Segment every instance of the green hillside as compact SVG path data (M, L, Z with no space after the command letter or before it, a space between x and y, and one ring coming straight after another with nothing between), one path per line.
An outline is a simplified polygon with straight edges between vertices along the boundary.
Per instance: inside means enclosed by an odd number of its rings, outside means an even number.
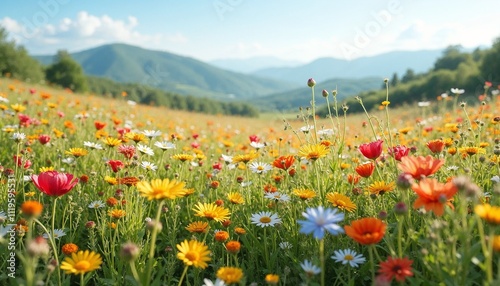
M463 101L467 104L477 104L481 101L477 97L484 94L485 85L490 85L489 91L481 100L488 100L495 96L490 93L500 85L500 38L498 38L491 48L482 50L478 48L472 52L464 52L460 46L450 46L443 52L442 56L435 61L434 66L429 72L417 74L410 70L399 79L394 76L389 82L389 100L392 107L412 104L416 106L417 102L426 101L435 101L439 99L446 99L447 104L456 104ZM386 89L378 89L361 92L357 95L368 110L379 107L386 97ZM352 97L344 101L349 107L350 112L362 111L362 106ZM464 93L459 95L458 99L449 100L455 96L451 90L453 88L464 89ZM326 105L317 112L322 115L327 114ZM442 94L447 94L443 98Z
M287 83L277 80L267 79L224 70L194 59L173 54L167 52L147 50L142 48L123 44L113 44L102 46L76 53L70 55L80 64L86 74L101 77L105 77L119 82L136 83L150 86L173 92L192 95L198 97L213 97L221 99L242 99L256 97L295 87ZM44 64L50 64L53 57L49 56L34 56Z
M321 95L321 91L324 89L331 93L332 90L337 89L338 93L337 98L340 100L358 94L363 91L376 89L381 87L383 80L382 78L369 78L357 79L333 78L316 84L315 88L316 98L316 104L320 105L326 102ZM295 109L301 106L305 107L310 106L311 96L311 89L306 84L307 78L304 81L303 87L270 95L253 100L252 103L258 106L262 110L267 111L278 110L282 111Z

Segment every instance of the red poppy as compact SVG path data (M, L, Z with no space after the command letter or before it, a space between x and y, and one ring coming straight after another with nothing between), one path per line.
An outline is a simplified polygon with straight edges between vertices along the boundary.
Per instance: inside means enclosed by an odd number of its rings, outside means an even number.
M439 153L443 151L445 144L443 140L437 139L436 140L432 140L426 143L427 147L431 150L432 153Z
M106 125L106 123L100 121L96 121L95 120L94 125L96 129L96 130L100 130L104 128Z
M369 162L357 166L355 169L356 172L362 177L366 178L370 177L373 173L375 168L375 164L373 162Z
M47 144L50 140L51 139L49 135L43 134L38 137L39 142L43 145Z
M43 172L38 175L32 175L31 177L33 182L38 189L42 192L50 196L61 196L67 193L78 183L78 179L71 174L61 173L56 172L58 171L46 171L48 172Z
M401 158L408 155L410 150L411 149L405 146L398 145L388 149L390 155L394 157L395 160L400 161L401 161Z
M249 138L250 141L253 142L259 142L260 140L258 136L256 135L250 135Z
M381 262L380 265L379 274L383 277L390 281L395 278L397 282L404 282L407 277L413 276L411 265L412 265L413 261L407 258L396 258L388 257L387 261Z
M121 169L125 167L124 163L122 161L118 160L110 160L106 163L112 168L113 172L117 172Z
M377 140L377 141L369 143L362 144L359 146L359 150L362 154L364 156L369 159L375 160L376 159L380 156L382 152L382 148L383 140Z
M273 161L273 166L279 169L286 170L287 170L294 164L295 160L294 156L288 155L290 156L281 156Z

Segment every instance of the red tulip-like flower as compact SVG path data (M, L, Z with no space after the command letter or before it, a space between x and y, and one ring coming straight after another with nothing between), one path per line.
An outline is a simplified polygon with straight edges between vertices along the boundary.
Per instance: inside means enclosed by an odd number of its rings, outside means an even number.
M41 144L44 145L50 142L50 138L51 139L49 135L43 134L41 135L39 135L38 139Z
M125 167L125 165L122 161L118 160L109 160L107 163L112 169L115 173L119 171L121 169Z
M58 171L46 171L48 172L43 172L38 175L32 175L31 177L33 182L38 189L42 192L50 196L61 196L67 193L78 183L78 179L71 174L61 173L56 172Z
M378 158L381 154L382 152L382 148L383 140L377 140L377 141L360 145L359 150L366 158L374 160Z
M390 155L394 157L396 161L401 161L401 158L408 155L410 150L411 149L403 145L398 145L393 147L388 150Z

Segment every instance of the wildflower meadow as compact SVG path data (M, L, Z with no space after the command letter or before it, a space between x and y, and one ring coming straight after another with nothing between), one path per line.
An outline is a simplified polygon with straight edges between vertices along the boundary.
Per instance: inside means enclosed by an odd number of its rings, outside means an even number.
M315 90L315 80L303 81L311 88L311 105L300 109L296 114L265 114L260 119L197 114L139 105L125 98L108 99L2 78L0 84L0 238L0 285L364 285L500 285L500 90L487 81L479 94L452 86L440 99L392 108L388 81L386 81L387 98L378 107L364 106L362 97L356 99L365 112L351 115L348 107L337 100L337 91ZM316 117L316 107L329 102L329 115L325 118Z

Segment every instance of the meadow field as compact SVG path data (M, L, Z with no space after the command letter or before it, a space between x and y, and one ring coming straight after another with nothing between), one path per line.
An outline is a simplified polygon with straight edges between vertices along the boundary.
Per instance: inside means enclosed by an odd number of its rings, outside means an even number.
M364 113L350 115L349 106L343 106L330 91L315 90L311 81L303 80L311 86L311 106L305 106L295 114L263 114L259 119L199 114L139 105L124 97L111 99L2 78L0 82L0 224L1 238L0 285L379 285L500 285L500 273L500 101L498 88L486 82L483 94L473 94L453 86L436 100L392 108L390 93L377 109L366 105ZM314 109L328 100L331 106L329 118L316 118Z

